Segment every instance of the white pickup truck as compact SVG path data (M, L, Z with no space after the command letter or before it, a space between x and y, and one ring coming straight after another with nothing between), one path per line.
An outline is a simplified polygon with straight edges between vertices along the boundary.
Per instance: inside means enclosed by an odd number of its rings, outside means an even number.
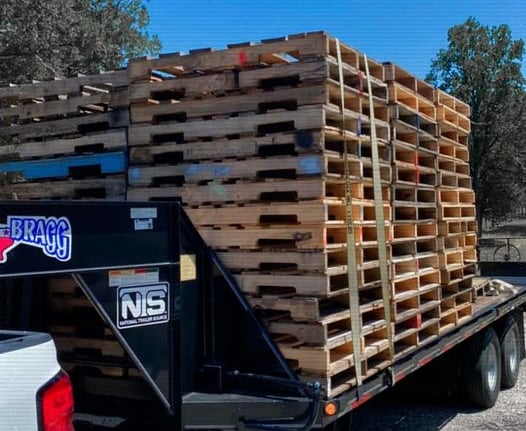
M55 346L50 335L41 333L16 331L0 331L0 431L73 431L72 417L73 413L73 397L71 384L68 376L61 369L58 363Z

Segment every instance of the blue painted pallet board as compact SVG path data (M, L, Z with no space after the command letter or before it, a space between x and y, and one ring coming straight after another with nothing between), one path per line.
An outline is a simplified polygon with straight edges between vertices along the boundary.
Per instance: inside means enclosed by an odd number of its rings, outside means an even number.
M48 178L61 178L68 177L70 173L70 168L86 167L91 166L100 166L100 174L112 174L125 172L126 166L126 156L124 152L110 152L105 153L49 159L26 161L0 163L0 172L19 173L27 180L34 180Z

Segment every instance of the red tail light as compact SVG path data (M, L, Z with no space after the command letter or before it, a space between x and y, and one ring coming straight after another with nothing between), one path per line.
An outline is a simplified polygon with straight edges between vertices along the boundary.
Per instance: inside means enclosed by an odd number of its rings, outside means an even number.
M72 387L69 377L66 373L62 372L47 385L40 389L38 396L40 418L39 418L42 431L74 431L73 422L73 407L74 405Z

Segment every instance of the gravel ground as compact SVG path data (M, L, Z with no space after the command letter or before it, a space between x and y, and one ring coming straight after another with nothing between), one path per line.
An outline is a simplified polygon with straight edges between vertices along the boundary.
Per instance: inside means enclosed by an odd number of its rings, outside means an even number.
M390 431L434 431L438 430L451 431L485 431L490 430L513 431L526 431L526 359L522 364L518 383L513 389L501 391L495 407L487 410L480 410L464 406L459 402L445 401L439 398L423 393L422 382L409 382L400 390L394 390L381 395L363 406L354 413L353 422L353 430L360 431L371 431L375 430Z

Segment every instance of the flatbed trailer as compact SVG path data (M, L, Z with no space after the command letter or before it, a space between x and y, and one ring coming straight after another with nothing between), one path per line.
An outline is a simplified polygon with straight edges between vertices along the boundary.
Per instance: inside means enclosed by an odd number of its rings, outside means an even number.
M220 429L307 430L313 428L347 428L351 411L451 350L463 349L459 362L469 398L478 405L489 406L494 402L501 386L513 386L521 359L525 356L522 312L526 302L526 281L522 267L494 268L481 265L481 269L519 277L509 279L515 286L493 281L495 295L477 298L472 316L427 344L394 360L390 367L336 397L327 398L318 382L304 383L290 368L264 326L244 297L234 278L222 264L215 252L202 239L178 202L135 203L109 203L23 202L0 202L0 279L22 279L28 287L37 276L71 274L136 366L164 408L164 414L156 416L156 429Z

